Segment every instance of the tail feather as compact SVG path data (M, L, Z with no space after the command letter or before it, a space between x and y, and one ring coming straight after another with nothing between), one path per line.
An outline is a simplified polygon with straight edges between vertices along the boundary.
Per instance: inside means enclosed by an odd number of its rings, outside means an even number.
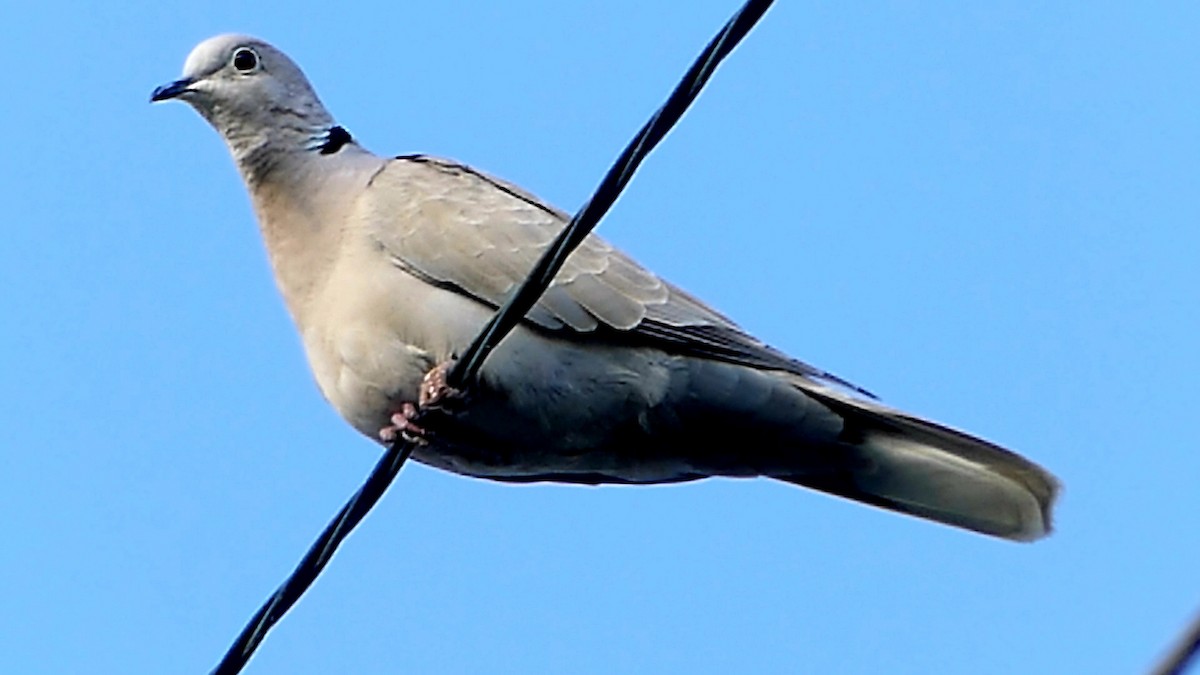
M994 444L938 424L827 390L803 388L846 419L843 448L852 455L848 470L831 474L807 474L774 477L779 479L901 512L999 537L1020 541L1033 541L1050 533L1053 507L1059 484L1050 473L1028 460Z

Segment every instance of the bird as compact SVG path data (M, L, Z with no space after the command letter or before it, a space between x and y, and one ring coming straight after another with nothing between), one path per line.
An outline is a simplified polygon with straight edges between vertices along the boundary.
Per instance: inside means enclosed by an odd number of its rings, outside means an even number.
M150 101L183 100L223 137L249 194L279 291L298 330L314 378L323 396L353 428L380 443L402 435L415 441L414 460L457 474L505 482L551 482L592 485L677 483L713 477L767 477L900 513L1012 541L1034 541L1049 533L1059 481L1036 463L981 438L882 404L866 391L769 346L699 299L649 271L602 238L591 234L570 257L538 302L487 360L464 394L445 385L444 374L570 218L522 188L459 162L427 155L379 156L367 150L333 118L298 65L282 51L256 37L225 33L200 42L186 58L181 78L154 89ZM429 423L413 414L423 403L446 412Z

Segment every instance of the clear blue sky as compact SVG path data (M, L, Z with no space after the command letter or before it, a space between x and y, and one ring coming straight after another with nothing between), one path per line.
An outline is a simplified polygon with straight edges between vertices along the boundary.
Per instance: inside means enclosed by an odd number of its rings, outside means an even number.
M600 231L656 271L705 298L767 341L882 394L885 400L1012 446L1054 470L1066 484L1054 536L1031 546L1000 542L764 481L717 481L661 488L504 487L411 465L308 595L270 636L248 673L722 673L1139 672L1155 660L1200 605L1200 441L1197 437L1200 215L1196 3L1090 3L989 7L971 3L780 2L732 57L691 112L645 166ZM271 278L247 198L220 139L186 105L148 105L151 88L176 77L191 46L218 31L254 32L287 50L304 68L339 121L376 152L446 154L513 180L572 211L736 4L735 0L689 2L322 3L214 1L177 7L134 3L87 8L52 2L4 9L0 175L6 205L0 259L0 423L3 433L0 658L10 672L203 673L371 468L380 450L353 432L321 401Z

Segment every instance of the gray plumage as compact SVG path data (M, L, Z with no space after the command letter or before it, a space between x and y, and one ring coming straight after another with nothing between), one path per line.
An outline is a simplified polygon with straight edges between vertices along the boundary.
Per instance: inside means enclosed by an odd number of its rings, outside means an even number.
M448 470L494 480L590 483L661 483L720 476L767 476L909 514L1010 539L1033 540L1048 532L1057 481L1040 467L994 444L879 404L830 375L769 347L699 300L657 277L594 235L577 250L535 307L485 364L471 399L454 422L413 453L416 460ZM226 140L250 193L280 290L301 334L314 375L324 396L357 430L374 439L403 403L415 401L421 379L431 368L461 352L569 218L521 189L452 161L420 156L385 159L369 153L338 129L298 67L280 51L252 37L225 34L198 44L186 61L183 79L157 89L152 99L182 98L202 114Z

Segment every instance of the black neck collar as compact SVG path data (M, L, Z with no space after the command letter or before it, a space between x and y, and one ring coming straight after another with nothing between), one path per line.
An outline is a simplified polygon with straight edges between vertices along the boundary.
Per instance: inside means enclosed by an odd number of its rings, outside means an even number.
M340 126L333 126L327 133L325 140L319 147L319 153L323 155L327 155L336 153L346 145L354 141L350 133Z

